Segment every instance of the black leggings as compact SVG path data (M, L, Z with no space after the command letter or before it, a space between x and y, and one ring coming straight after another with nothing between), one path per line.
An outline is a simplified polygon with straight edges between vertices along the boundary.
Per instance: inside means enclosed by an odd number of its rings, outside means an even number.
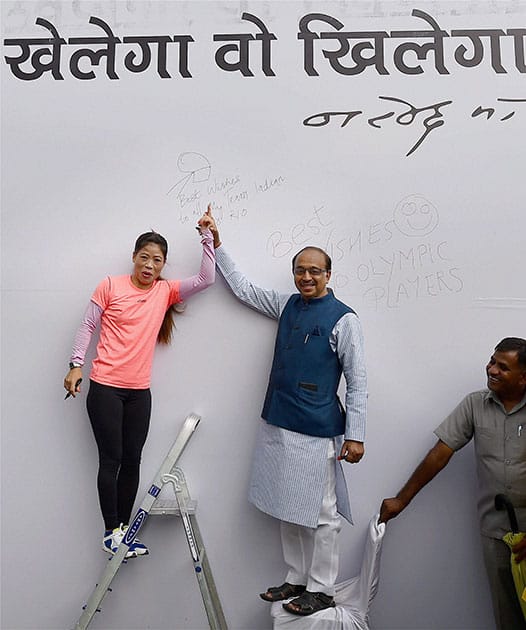
M121 388L103 385L91 380L87 400L87 408L99 453L99 468L97 482L100 504L106 530L114 529L121 523L128 524L139 484L139 470L142 450L148 433L151 409L151 394L149 389L142 390Z

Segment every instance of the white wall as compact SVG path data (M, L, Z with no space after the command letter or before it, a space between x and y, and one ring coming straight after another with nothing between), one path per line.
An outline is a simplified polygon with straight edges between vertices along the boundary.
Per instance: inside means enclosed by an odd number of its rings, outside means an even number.
M262 285L291 290L289 257L306 242L327 248L334 258L332 284L338 296L358 310L365 331L370 395L366 458L347 470L356 525L343 529L342 580L358 571L367 523L385 496L393 495L433 442L432 430L465 393L484 386L484 365L495 344L504 336L525 336L525 304L519 254L524 252L524 184L526 103L497 101L525 98L525 75L516 68L512 37L501 37L503 73L491 68L489 39L484 37L484 59L472 69L455 62L454 52L467 38L444 38L447 75L436 72L431 52L418 75L405 75L393 65L393 51L402 41L429 42L431 38L386 39L386 76L371 67L352 77L336 73L320 51L338 49L334 41L315 41L316 78L303 70L303 43L297 39L299 19L308 13L326 13L340 20L348 31L430 30L411 10L425 10L444 30L525 28L525 1L479 2L95 2L2 2L2 39L51 37L34 19L46 18L63 38L102 36L101 28L88 23L90 15L101 17L118 36L191 34L188 79L178 75L175 43L169 49L170 78L160 78L155 66L134 75L123 67L124 44L117 45L116 80L106 77L104 58L93 80L78 80L69 70L73 44L62 46L61 81L48 72L34 81L17 79L2 58L2 629L70 629L106 563L99 546L102 529L95 487L96 451L85 410L85 394L64 403L62 385L73 335L94 287L107 274L127 273L135 236L152 227L166 235L171 245L167 275L180 278L196 271L201 254L194 221L211 201L219 217L223 240L244 271ZM204 418L180 463L199 506L199 520L230 628L240 630L271 628L268 608L256 594L284 577L277 524L247 504L246 494L253 444L271 358L275 324L238 304L220 279L209 291L193 298L178 319L173 347L157 350L152 377L154 405L151 430L143 455L141 494L146 489L189 411ZM478 543L473 452L467 446L401 517L389 524L384 543L380 588L371 610L372 627L380 629L491 629L491 610ZM151 518L141 534L152 555L123 567L93 629L201 629L207 626L180 522ZM250 42L252 77L222 70L215 62L214 33L258 33L256 26L240 18L244 10L260 18L278 39L272 42L272 78L261 71L260 42ZM405 156L424 133L424 110L407 126L406 106L379 97L402 99L421 109L443 102L443 126L434 129L411 155ZM322 111L363 111L342 128L340 118L317 128L301 122ZM479 106L495 108L494 116L471 116ZM19 47L4 45L2 56L17 56ZM312 30L332 31L328 25L312 23Z

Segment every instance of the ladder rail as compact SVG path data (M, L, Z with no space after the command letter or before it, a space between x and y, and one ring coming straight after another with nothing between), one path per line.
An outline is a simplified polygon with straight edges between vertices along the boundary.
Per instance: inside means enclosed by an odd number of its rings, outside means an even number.
M189 507L191 503L191 499L184 474L180 468L176 468L172 474L166 474L163 479L166 483L171 482L174 490L182 521L187 542L193 562L195 574L197 579L209 624L211 630L228 630L228 628L206 552L195 514L190 512Z
M210 630L228 630L228 626L226 620L220 601L219 596L215 582L213 578L206 550L203 545L200 559L202 571L196 573L205 609L209 622ZM202 541L198 525L194 515L189 515L189 519L192 524L194 535L198 541Z
M83 613L74 626L74 630L85 630L97 612L104 598L109 590L110 586L122 563L125 559L126 554L128 551L128 546L120 545L116 554L109 559L107 567L95 589L83 609Z

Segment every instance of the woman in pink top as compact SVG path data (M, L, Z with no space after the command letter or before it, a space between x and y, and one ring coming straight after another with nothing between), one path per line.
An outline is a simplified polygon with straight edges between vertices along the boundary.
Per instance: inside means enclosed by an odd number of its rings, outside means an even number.
M90 385L87 397L87 408L99 453L99 468L97 482L100 504L105 526L102 548L110 554L115 554L127 528L138 489L140 458L148 432L151 408L150 378L153 356L156 343L170 344L174 325L172 306L213 284L215 277L215 257L212 234L209 229L208 210L199 221L203 253L199 274L183 280L166 280L160 277L166 261L168 246L164 237L153 231L140 235L135 244L132 258L134 266L131 275L106 277L96 288L76 335L68 372L64 380L64 387L71 396L79 392L85 355L94 331L100 324L100 334L90 376ZM148 554L147 548L135 538L127 553L127 558Z

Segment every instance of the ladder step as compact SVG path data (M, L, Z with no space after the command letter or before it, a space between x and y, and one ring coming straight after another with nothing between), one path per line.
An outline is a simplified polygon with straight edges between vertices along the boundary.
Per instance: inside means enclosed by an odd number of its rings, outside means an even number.
M159 500L151 506L149 513L151 515L173 515L180 516L181 512L177 500ZM197 500L190 500L186 507L189 514L195 514L197 506Z

